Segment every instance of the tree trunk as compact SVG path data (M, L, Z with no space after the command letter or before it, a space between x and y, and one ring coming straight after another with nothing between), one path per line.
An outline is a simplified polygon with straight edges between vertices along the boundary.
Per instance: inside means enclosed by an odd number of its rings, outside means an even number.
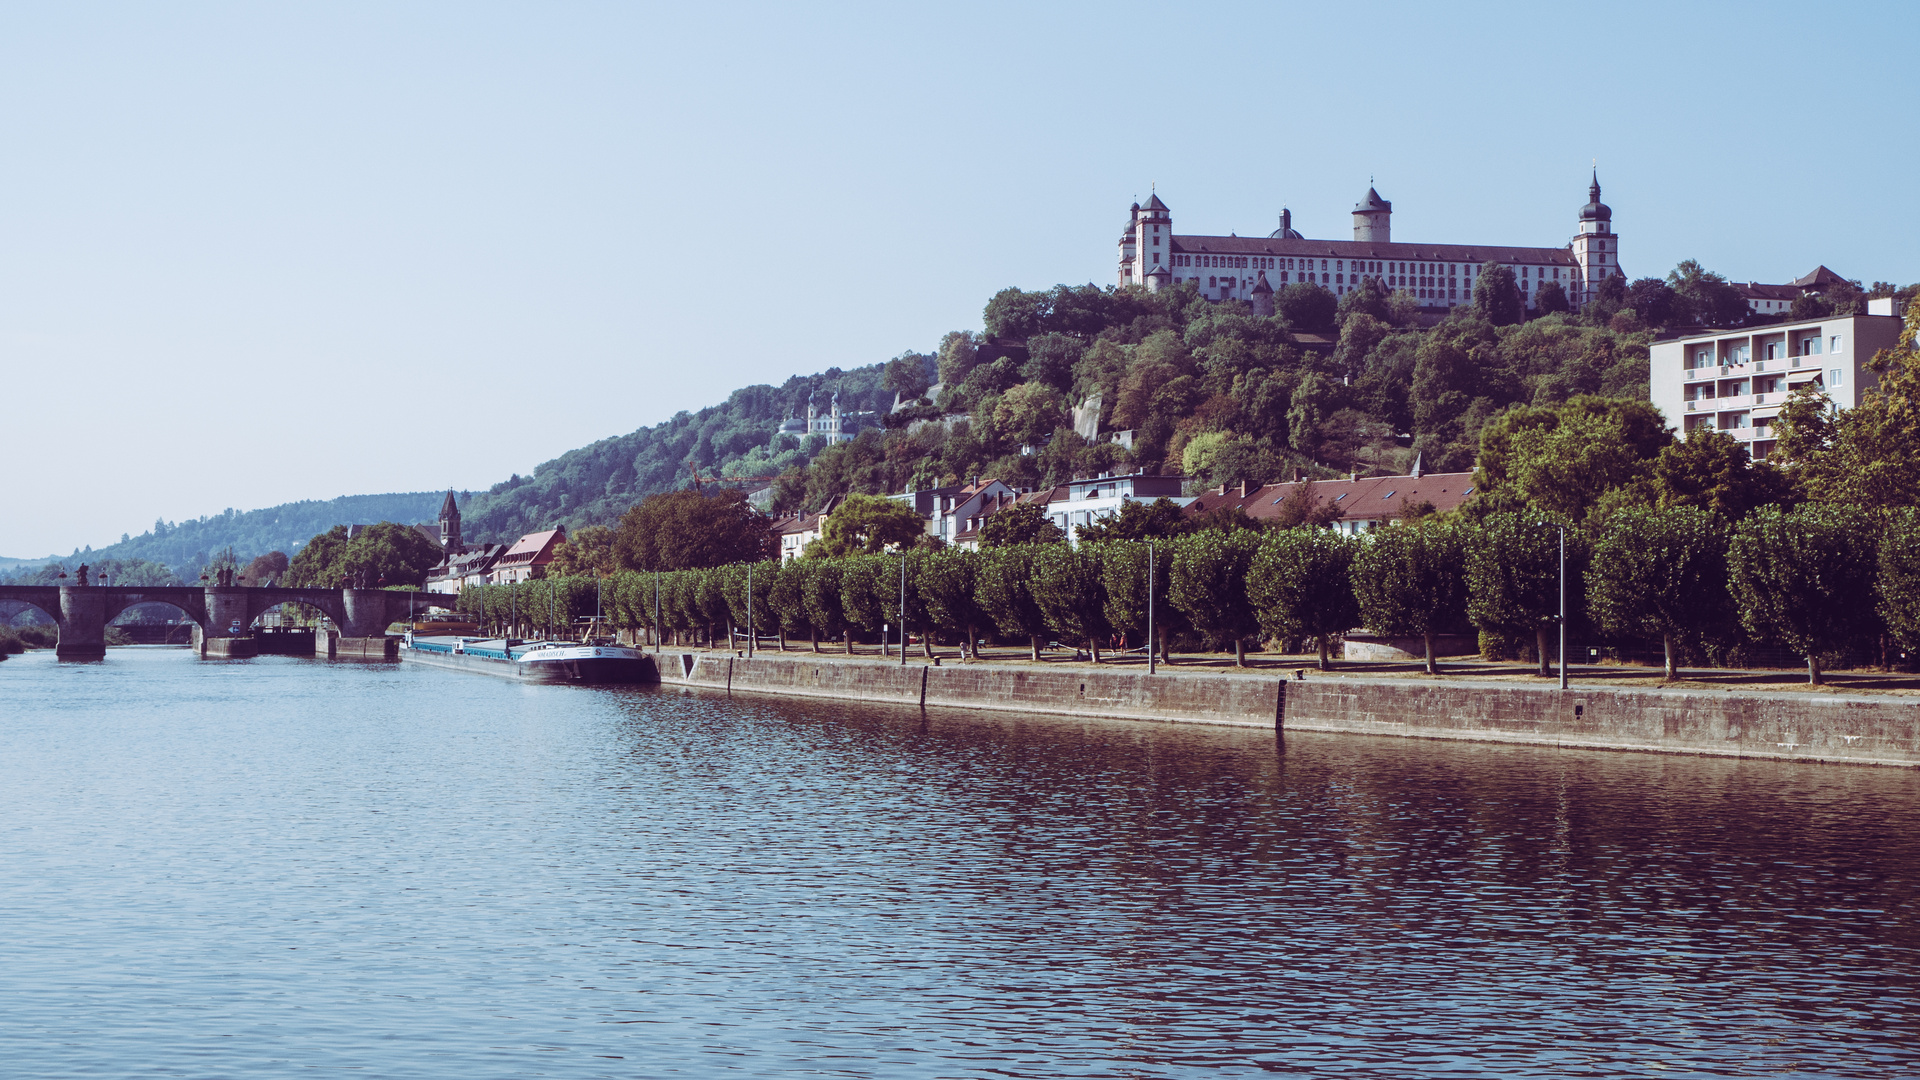
M976 627L969 623L966 628L966 639L962 653L963 659L978 661Z
M1424 633L1423 637L1425 646L1425 656L1426 674L1437 674L1438 670L1435 656L1434 637L1433 633Z
M1241 667L1247 666L1246 664L1244 639L1236 638L1234 642L1235 662L1236 666Z
M1317 637L1318 653L1318 666L1319 670L1325 671L1330 669L1330 645L1328 635L1320 633Z
M932 644L932 631L929 629L923 632L923 647L925 658L930 660L934 658L934 652Z
M811 639L812 651L816 654L821 654L820 639L818 628L810 626L809 630Z
M843 630L843 637L845 654L850 656L854 654L854 651L851 639L851 629Z
M1549 662L1549 639L1547 626L1543 623L1536 626L1536 649L1538 660L1538 675L1544 677L1552 674Z
M1030 635L1031 652L1032 660L1038 662L1041 658L1041 652L1040 637L1037 635Z
M1817 657L1810 653L1807 658L1808 668L1808 685L1824 685L1822 674Z
M783 653L787 651L787 641L784 626L781 626L778 631L779 652Z
M1098 641L1096 636L1090 635L1088 639L1089 654L1093 663L1098 664L1102 662Z
M1168 646L1170 638L1170 631L1165 625L1157 627L1159 640L1158 645L1160 661L1169 665L1173 664Z
M1671 634L1663 634L1663 643L1665 666L1665 678L1670 681L1675 680L1679 677L1677 666L1673 639Z

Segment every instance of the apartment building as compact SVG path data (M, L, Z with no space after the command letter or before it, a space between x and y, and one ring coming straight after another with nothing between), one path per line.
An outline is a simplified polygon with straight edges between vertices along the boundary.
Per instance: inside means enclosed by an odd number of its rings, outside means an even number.
M1806 387L1827 394L1836 408L1852 408L1875 380L1867 364L1878 351L1895 346L1903 325L1892 299L1869 300L1869 313L1772 324L1738 330L1709 331L1655 342L1650 349L1650 383L1652 402L1682 437L1695 430L1723 430L1745 445L1753 458L1764 459L1772 453L1778 434L1778 416L1789 395Z

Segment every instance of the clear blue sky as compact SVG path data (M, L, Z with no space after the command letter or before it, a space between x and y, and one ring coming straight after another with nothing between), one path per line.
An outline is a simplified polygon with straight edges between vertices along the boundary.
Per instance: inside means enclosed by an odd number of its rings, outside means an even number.
M930 348L945 330L977 327L982 303L998 287L1112 281L1125 207L1156 183L1182 232L1264 234L1284 203L1307 236L1343 237L1370 175L1394 206L1396 239L1541 245L1566 242L1596 157L1630 275L1661 273L1688 257L1739 280L1784 281L1822 263L1862 281L1920 279L1920 215L1915 215L1915 5L952 4L934 5L335 4L2 4L0 12L0 374L9 467L0 477L0 555L33 556L111 542L154 521L358 492L485 486L570 448L715 402L738 386Z

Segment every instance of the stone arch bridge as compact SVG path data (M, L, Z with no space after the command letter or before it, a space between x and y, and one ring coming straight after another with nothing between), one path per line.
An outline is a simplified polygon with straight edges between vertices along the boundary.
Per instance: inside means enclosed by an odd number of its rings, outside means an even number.
M56 656L64 660L96 660L104 658L106 625L128 608L141 603L165 603L180 609L210 640L243 636L256 618L280 604L296 603L321 612L333 621L344 638L381 638L391 623L433 607L452 608L456 598L449 594L377 589L333 589L224 586L190 587L44 586L0 586L0 599L27 603L53 618L58 626Z

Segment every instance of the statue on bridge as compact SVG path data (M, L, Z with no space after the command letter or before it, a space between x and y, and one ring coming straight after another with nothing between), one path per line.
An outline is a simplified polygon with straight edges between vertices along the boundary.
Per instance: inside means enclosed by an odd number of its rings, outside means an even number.
M76 574L77 585L81 587L85 587L89 585L89 565L84 563L79 565Z

